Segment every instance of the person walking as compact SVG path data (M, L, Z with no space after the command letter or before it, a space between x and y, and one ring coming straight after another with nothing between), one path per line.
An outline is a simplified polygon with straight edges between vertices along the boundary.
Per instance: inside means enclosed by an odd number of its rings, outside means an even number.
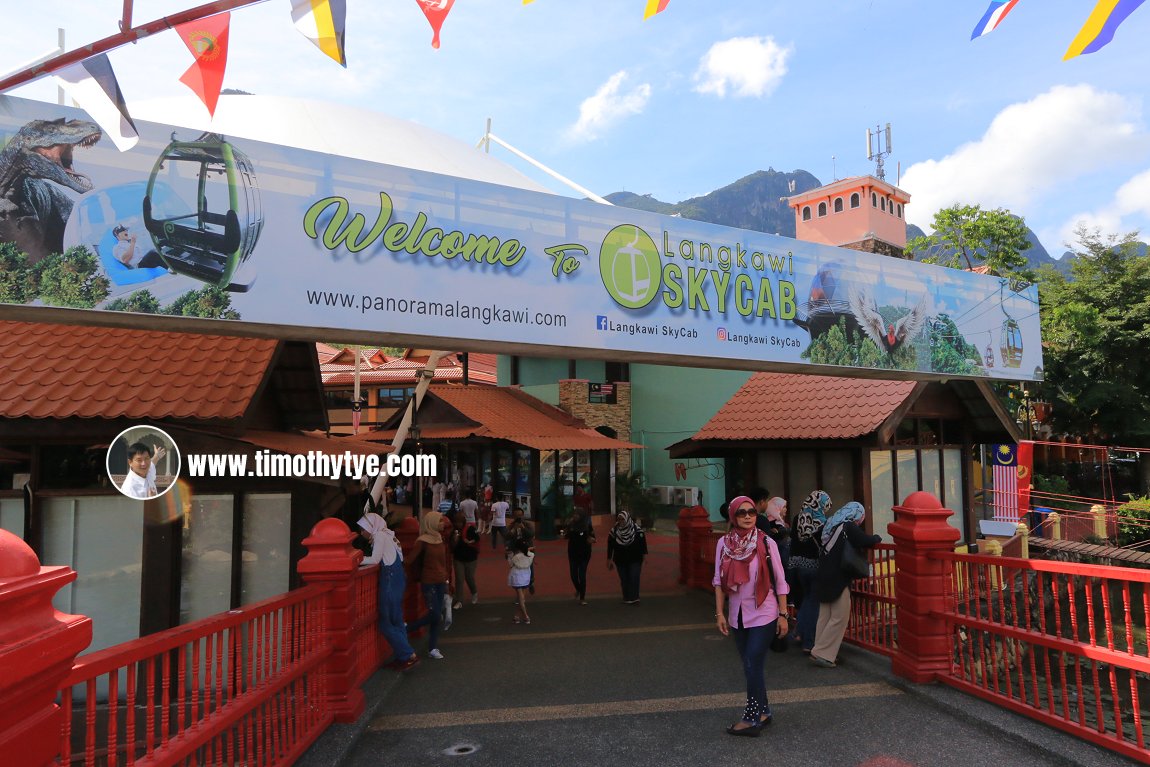
M468 521L464 511L460 510L456 515L454 528L451 536L453 560L455 596L453 610L462 609L463 586L465 582L471 594L471 604L477 604L479 596L476 584L476 576L480 538L473 520Z
M809 655L815 643L817 622L819 614L819 603L815 590L815 579L819 562L819 541L832 500L825 491L817 490L810 493L803 502L799 513L792 528L791 555L788 564L792 585L797 584L799 595L796 630L802 651Z
M570 578L575 590L576 598L581 605L586 605L587 577L588 566L592 556L592 546L595 541L594 529L589 515L582 508L576 507L570 521L562 533L567 540Z
M523 510L516 506L512 512L511 519L505 529L504 535L505 545L505 553L509 554L516 543L525 542L528 549L533 550L535 538L534 525L525 519ZM531 575L528 585L529 594L535 594L534 579L534 570L532 564Z
M419 658L409 643L403 619L403 602L406 584L402 552L394 532L389 529L384 518L377 513L369 512L358 521L362 536L371 543L371 554L362 560L361 566L380 564L380 577L378 591L378 629L392 649L393 656L388 665L400 671L408 670L419 662Z
M870 548L882 541L879 535L867 535L861 526L865 516L865 510L861 504L852 501L841 507L825 524L820 536L821 555L815 581L815 591L820 604L814 645L810 655L811 662L820 667L833 669L837 664L838 654L849 621L851 601L848 576L842 572L843 551L848 544L861 550Z
M607 547L607 567L609 571L615 569L619 576L624 604L639 604L639 598L642 563L648 551L645 534L639 525L635 523L628 511L620 509L616 514L616 522L609 533Z
M742 664L747 688L747 699L740 720L727 728L726 733L736 736L758 737L762 727L771 724L773 717L766 691L764 665L772 639L787 635L787 596L789 590L777 545L756 527L756 504L748 496L738 496L729 503L730 530L716 545L715 568L712 582L715 595L715 617L718 630L725 636L733 634Z
M507 556L509 565L508 583L516 592L516 611L513 619L514 623L531 624L526 605L528 589L531 580L534 556L534 552L522 538L511 543Z
M443 620L444 600L448 590L447 546L444 542L440 529L443 518L439 511L428 511L420 522L420 534L416 540L409 567L412 580L419 582L427 609L427 613L406 627L409 633L425 626L429 628L428 656L435 659L444 659L443 655L437 646L439 633Z
M509 506L508 502L501 500L494 502L491 506L491 518L488 525L491 533L492 550L496 549L498 539L504 536L506 529Z

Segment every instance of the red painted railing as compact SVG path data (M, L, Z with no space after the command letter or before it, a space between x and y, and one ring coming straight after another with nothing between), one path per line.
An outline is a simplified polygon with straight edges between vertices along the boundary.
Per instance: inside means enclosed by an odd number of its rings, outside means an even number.
M126 765L291 765L332 721L332 713L326 709L323 665L331 650L325 636L323 607L329 588L308 586L268 600L80 657L61 689L59 703L63 711L62 764L82 764L86 767Z
M932 615L945 623L951 646L950 672L939 675L940 681L1145 763L1150 763L1150 750L1146 737L1148 711L1142 700L1150 697L1150 648L1147 643L1147 623L1150 618L1150 571L1113 567L959 554L937 553L931 556L950 565L945 609Z
M894 545L881 543L865 551L870 565L870 576L851 582L851 613L845 637L845 641L888 656L894 655L897 647L897 608L895 586L897 569Z

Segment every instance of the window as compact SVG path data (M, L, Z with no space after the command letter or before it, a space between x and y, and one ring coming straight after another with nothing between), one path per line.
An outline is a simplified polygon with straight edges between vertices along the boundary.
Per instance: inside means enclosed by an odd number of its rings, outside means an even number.
M852 209L860 207L861 201L859 193L851 193L850 202L850 206Z
M827 206L826 202L820 202L818 206L818 217L825 217L827 214Z
M898 204L897 207L897 216L898 218L902 218L902 204Z
M397 387L389 388L385 387L378 390L378 405L381 407L400 407L406 402L407 398L414 393L414 387Z
M873 192L871 193L872 207L878 207L878 201L877 194Z
M807 221L811 220L811 210L809 206L804 206L802 210L802 220Z
M833 209L835 213L843 212L843 202L842 198L836 198L834 201L834 207Z
M885 197L880 199L880 209L884 212L886 211L887 207L886 203L886 199Z
M325 390L324 395L326 403L327 409L348 409L352 408L353 390Z

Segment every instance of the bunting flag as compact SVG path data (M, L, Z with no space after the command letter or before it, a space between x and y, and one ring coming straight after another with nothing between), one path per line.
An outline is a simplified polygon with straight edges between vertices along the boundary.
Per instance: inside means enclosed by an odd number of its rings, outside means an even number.
M292 19L296 28L325 54L346 68L344 41L346 13L346 0L292 0Z
M191 67L179 79L197 94L213 116L219 97L226 67L230 13L225 12L176 26L175 30L196 59Z
M138 141L138 133L129 113L116 77L106 54L98 54L80 62L69 66L54 73L60 85L77 104L86 111L109 137L121 152L131 149Z
M1019 0L992 0L988 9L973 31L970 39L972 40L990 33L1000 24L1016 5Z
M1095 52L1111 42L1118 26L1122 24L1128 16L1142 4L1145 0L1099 0L1094 9L1064 55L1063 60L1068 60L1081 54L1087 54Z
M439 37L441 28L447 15L454 4L454 0L416 0L433 29L432 47L436 49L440 47Z
M648 19L657 14L665 10L670 0L647 0L644 16L644 20Z

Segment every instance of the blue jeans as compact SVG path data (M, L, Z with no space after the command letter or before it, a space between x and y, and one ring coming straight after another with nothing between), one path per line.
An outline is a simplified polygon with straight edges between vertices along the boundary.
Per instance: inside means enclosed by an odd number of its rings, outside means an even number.
M797 570L803 598L797 614L797 629L800 636L802 649L809 650L814 646L819 609L819 603L815 593L815 582L816 570L801 570Z
M437 641L442 619L443 602L447 587L447 583L425 584L421 586L424 599L429 609L422 617L407 625L407 632L412 632L425 626L429 626L429 642L428 647L429 651L437 649Z
M623 601L639 601L640 582L642 565L642 561L624 564L615 563L615 567L618 573L621 585Z
M742 717L743 721L758 725L761 716L770 716L771 712L765 686L765 660L771 640L775 637L777 620L766 625L747 628L730 627L742 661L747 688L747 700ZM741 613L738 619L741 625Z
M394 654L394 660L406 660L415 653L408 640L403 618L403 602L406 583L403 562L397 558L393 564L386 566L381 564L378 600L378 629L391 647Z

